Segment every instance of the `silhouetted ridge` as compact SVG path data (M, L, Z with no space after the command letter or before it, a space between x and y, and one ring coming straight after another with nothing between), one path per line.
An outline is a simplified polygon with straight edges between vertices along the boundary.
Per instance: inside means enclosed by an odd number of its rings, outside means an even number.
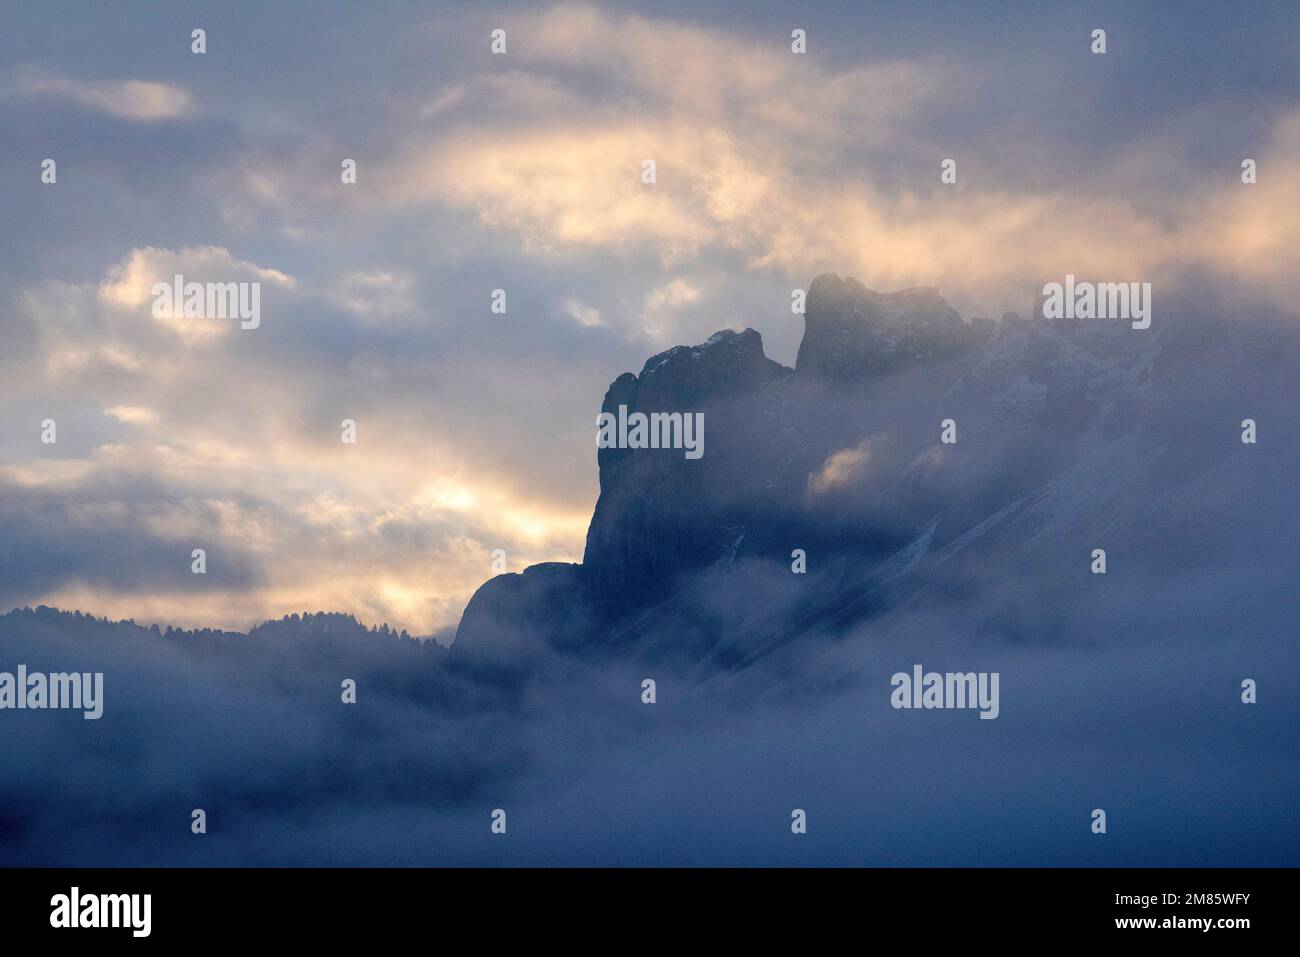
M836 397L821 393L821 381L871 383L916 363L953 357L987 338L993 323L965 324L932 288L882 295L831 274L814 280L807 303L806 330L797 372L766 357L760 335L754 329L720 331L699 345L674 347L648 359L639 374L623 373L612 382L600 407L603 413L703 412L705 453L697 461L664 449L600 448L597 453L600 487L581 565L547 565L490 580L470 601L456 635L459 648L514 658L544 646L564 649L616 645L636 635L616 623L664 601L709 571L733 566L750 555L788 553L792 536L809 546L826 540L826 532L806 530L819 519L809 513L808 479L842 443L846 424L835 410ZM859 544L869 553L896 547L918 532L920 523L903 523L905 527L880 531Z
M704 455L697 460L660 448L599 448L600 487L581 565L549 564L487 581L471 599L457 631L455 652L516 663L549 652L615 653L688 661L704 669L740 668L807 633L837 634L892 609L988 593L975 627L1024 638L1023 600L1000 584L1041 578L1035 605L1053 609L1077 594L1079 564L1062 571L1062 550L1087 556L1103 528L1108 541L1138 540L1149 557L1190 529L1146 540L1190 511L1160 512L1171 490L1196 495L1207 512L1239 511L1249 499L1240 489L1279 480L1242 456L1233 414L1207 433L1203 416L1284 386L1287 364L1261 358L1262 343L1296 338L1292 328L1266 323L1245 327L1215 318L1171 321L1148 333L1123 322L1003 318L965 322L932 287L881 294L827 273L813 280L806 303L805 332L793 371L765 357L757 331L719 332L700 345L673 347L613 380L601 411L704 413ZM1267 534L1248 513L1234 524ZM1221 405L1209 406L1198 394L1210 388ZM1188 396L1204 413L1189 417Z

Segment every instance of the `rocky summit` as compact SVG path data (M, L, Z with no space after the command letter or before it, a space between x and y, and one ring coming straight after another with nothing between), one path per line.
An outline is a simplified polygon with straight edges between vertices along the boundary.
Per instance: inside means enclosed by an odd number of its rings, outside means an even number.
M757 331L719 332L700 345L674 347L612 381L600 409L606 414L702 413L707 452L696 460L656 447L606 447L597 452L600 486L581 564L549 563L491 579L470 599L457 632L454 653L510 663L556 653L616 654L734 669L806 635L837 635L898 607L984 595L973 630L1029 639L1010 582L1034 582L1040 605L1077 592L1090 552L1102 538L1113 547L1145 548L1153 567L1180 560L1173 543L1195 535L1164 503L1174 496L1200 509L1241 510L1240 488L1287 481L1284 473L1243 463L1235 418L1211 426L1187 413L1186 389L1212 382L1225 400L1285 390L1286 361L1249 368L1269 347L1266 323L1227 336L1217 318L1170 322L1158 332L1114 324L1018 317L964 321L932 287L881 294L830 273L813 281L806 300L805 331L794 370L767 358ZM1196 442L1177 441L1191 430L1210 430ZM1239 528L1259 520L1243 514Z
M796 369L800 374L852 381L886 374L912 364L960 354L988 337L994 325L988 322L965 323L933 287L913 288L889 294L875 293L853 279L842 279L836 274L824 274L816 278L808 290L805 333L797 356Z

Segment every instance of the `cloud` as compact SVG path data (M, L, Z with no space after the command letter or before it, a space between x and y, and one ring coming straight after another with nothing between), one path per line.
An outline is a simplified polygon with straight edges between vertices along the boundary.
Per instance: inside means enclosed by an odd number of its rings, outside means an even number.
M17 83L16 91L22 95L60 97L124 119L147 123L183 118L195 113L196 104L192 95L182 87L170 83L136 80L112 81L80 81L66 78L29 76Z
M378 321L409 316L416 312L416 305L412 294L413 282L410 275L396 271L377 270L348 273L337 280L330 291L330 297L343 308L367 321Z
M177 251L148 247L135 249L122 261L110 268L99 288L100 300L114 310L147 323L151 329L164 328L188 345L204 344L239 329L239 317L185 316L183 301L171 301L171 307L161 315L154 315L155 284L172 287L176 276L183 276L183 283L264 283L289 288L294 286L296 280L284 273L235 258L224 247L200 246Z
M1254 184L1241 183L1239 169L1232 169L1227 184L1211 192L1199 218L1202 228L1197 234L1199 256L1204 262L1257 285L1265 292L1271 291L1277 303L1291 309L1300 297L1300 108L1281 116L1272 127L1258 158L1258 181Z
M455 624L469 596L492 572L492 549L504 548L510 568L580 555L590 504L582 492L560 497L539 489L526 470L507 467L513 456L529 461L528 440L503 451L499 436L470 417L430 414L426 382L440 383L457 398L480 386L481 369L431 373L430 358L397 335L390 356L374 354L372 322L410 314L414 303L411 277L394 269L347 273L324 290L215 246L134 249L106 269L99 283L40 282L18 293L20 315L39 331L34 357L0 382L0 410L15 427L0 474L0 493L12 501L40 501L0 517L16 537L22 515L45 514L30 532L28 574L3 570L3 601L82 608L139 620L239 627L292 610L336 608L424 635ZM179 272L189 280L262 281L265 320L257 330L244 332L233 321L202 337L186 329L186 317L153 318L151 286ZM228 582L188 574L188 555L193 547L208 548L210 568L229 571ZM531 363L501 374L520 388L537 389L545 378ZM59 445L42 447L30 426L50 415L58 421ZM340 443L340 420L358 421L358 445ZM115 542L149 559L114 560ZM508 391L495 400L505 406L517 399ZM279 294L270 317L267 295Z
M419 114L424 120L438 119L471 111L481 111L484 106L495 107L508 114L522 112L552 112L572 104L571 96L564 84L557 80L521 70L510 70L499 74L479 74L443 86L419 108Z
M819 494L851 484L865 475L873 463L873 458L881 445L888 440L885 436L874 436L863 440L855 446L839 450L828 457L819 470L809 476L808 485L810 491Z
M141 406L118 405L104 410L107 414L125 423L149 424L157 421L157 414L151 409Z
M831 61L793 55L782 42L756 42L734 32L567 4L509 20L513 62L524 65L504 74L479 74L437 94L431 108L442 128L404 136L383 176L382 203L433 202L472 212L487 229L512 233L527 253L541 257L609 253L630 258L653 253L664 269L705 268L727 257L795 283L833 267L881 290L936 284L968 311L1022 310L1035 289L1066 274L1171 285L1187 270L1229 270L1269 283L1279 304L1292 298L1300 272L1297 139L1300 111L1281 115L1261 155L1261 183L1244 194L1233 170L1193 193L1176 191L1157 209L1138 185L1151 177L1151 163L1187 164L1174 147L1199 120L1193 112L1183 124L1075 170L1072 159L1052 159L1057 173L1020 186L1013 175L993 181L973 156L935 138L936 119L976 95L981 72L951 61L891 60L837 69ZM940 162L956 153L958 184L940 183ZM641 162L656 161L656 183L641 182Z
M784 41L758 42L732 31L634 15L611 13L585 5L559 5L539 14L514 18L515 33L529 38L515 49L520 60L536 67L580 71L593 80L596 89L611 91L614 97L633 96L650 111L743 119L761 134L800 135L828 138L833 146L864 132L885 133L926 99L943 93L952 74L937 63L886 60L833 72L816 65L815 59L792 55ZM806 143L810 155L826 143Z
M593 328L606 325L600 314L599 310L574 298L568 298L562 303L564 311L580 325L585 328Z
M698 302L701 297L701 291L683 278L676 278L652 290L646 296L640 319L641 329L652 339L663 343L678 331L675 323L676 315L681 308Z
M502 547L513 570L579 547L588 521L586 512L566 514L505 484L480 482L471 487L448 478L435 478L414 462L384 455L385 476L374 484L356 481L354 460L308 446L290 432L278 434L276 454L258 455L202 434L202 429L173 412L165 421L139 421L125 442L99 445L83 458L0 469L0 492L8 506L0 512L14 554L0 555L4 583L0 597L9 606L39 602L150 622L239 628L295 610L346 610L371 623L385 622L424 635L455 624L472 590L492 574L492 549ZM190 551L197 546L208 551L209 574L200 578L189 573Z
M169 281L178 273L186 276L187 281L234 281L246 278L292 287L294 278L274 269L261 267L233 256L227 249L217 246L200 246L173 250L148 247L134 249L120 262L110 268L99 289L100 296L107 304L130 311L154 300L152 288L155 283Z
M725 32L564 5L542 14L517 18L509 25L520 41L517 57L528 69L472 77L440 92L426 109L453 120L447 132L430 139L409 138L383 178L391 202L432 199L475 211L487 226L517 231L527 248L541 252L571 247L653 248L669 263L719 244L763 259L763 237L781 222L787 202L797 196L791 163L806 165L816 174L857 137L893 137L911 109L942 92L949 74L936 64L885 61L832 74L793 56L778 44L760 47ZM639 175L645 158L657 163L657 184L643 184Z

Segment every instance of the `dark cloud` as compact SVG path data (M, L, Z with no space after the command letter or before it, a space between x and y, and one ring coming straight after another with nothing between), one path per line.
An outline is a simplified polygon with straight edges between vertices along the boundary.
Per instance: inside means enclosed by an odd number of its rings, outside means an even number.
M151 479L134 476L99 475L94 482L75 488L47 489L0 484L0 526L6 530L0 549L0 603L10 607L26 602L33 593L55 591L72 584L132 594L185 593L209 588L246 589L264 578L260 560L235 536L188 536L151 531L150 518L167 508L185 508L197 522L218 526L221 520L211 502L189 502ZM191 572L191 551L200 546L208 552L207 574L201 579Z

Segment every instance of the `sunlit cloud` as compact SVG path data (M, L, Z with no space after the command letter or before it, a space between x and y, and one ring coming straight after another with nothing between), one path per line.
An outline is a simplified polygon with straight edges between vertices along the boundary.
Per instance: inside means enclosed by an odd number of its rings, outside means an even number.
M193 318L153 316L151 285L171 277L259 280L283 291L285 310L313 313L321 301L334 303L363 322L409 312L415 307L409 276L387 271L349 273L324 290L314 290L281 271L239 259L220 246L179 249L137 248L106 270L100 283L46 283L33 287L22 300L41 336L42 364L0 387L0 400L20 389L87 404L95 412L78 424L61 423L60 440L76 449L70 456L5 463L0 469L0 485L56 497L62 518L45 523L48 547L61 550L130 529L150 542L156 567L142 564L126 577L111 562L98 570L89 556L82 572L51 576L47 587L22 599L166 623L243 628L291 610L340 609L422 635L452 627L473 590L492 574L494 549L505 550L510 568L580 556L590 502L558 503L530 488L527 476L488 468L493 442L469 427L455 433L383 390L348 409L362 421L359 446L340 443L337 418L323 423L311 400L321 389L320 374L309 365L293 372L269 346L273 326L197 340L182 330ZM238 576L237 586L185 573L195 547L206 549L211 569ZM136 357L130 365L105 361L113 352ZM233 361L239 343L262 344Z
M104 410L107 414L125 423L146 424L156 423L158 418L156 413L152 409L141 406L118 405Z
M52 96L67 99L88 107L125 119L140 122L153 122L183 118L193 113L197 107L194 98L185 88L169 83L137 80L107 81L84 81L55 77L27 75L16 84L15 93L31 96Z
M880 445L887 440L882 436L872 436L864 440L855 446L839 450L829 456L818 471L809 476L808 486L810 491L816 494L821 494L856 482L868 473Z
M739 256L749 269L774 272L797 284L828 268L847 273L880 290L931 284L990 314L1024 307L1035 288L1066 273L1172 280L1187 268L1230 268L1289 288L1297 271L1296 134L1300 111L1281 118L1261 161L1270 174L1246 193L1231 168L1205 193L1174 198L1172 209L1151 212L1120 178L1105 193L1063 180L1059 189L969 186L963 165L956 188L939 183L940 159L924 129L931 112L978 89L978 75L948 63L893 61L836 71L789 53L779 42L757 43L714 29L576 5L514 18L517 56L529 72L471 78L435 97L442 132L405 139L385 177L390 203L428 200L475 212L486 228L513 234L524 250L539 256L585 251L657 255L665 269L680 269L719 255ZM853 157L853 147L913 154L911 183L885 182ZM1158 144L1143 142L1132 154L1116 151L1115 176L1133 179L1154 161ZM643 183L640 164L648 158L656 163L656 182Z
M564 311L576 322L581 326L588 328L592 328L606 325L600 314L599 310L575 298L566 298L562 304Z
M641 317L641 327L652 340L664 342L676 332L676 323L677 313L681 308L698 302L702 296L700 290L684 279L676 278L652 290L646 297Z
M152 289L155 283L168 282L178 273L202 281L229 281L246 277L292 287L294 279L280 271L259 266L236 258L225 248L213 246L184 248L176 251L151 247L134 249L125 259L110 268L99 288L100 295L106 303L125 309L133 309L152 302L155 298Z

